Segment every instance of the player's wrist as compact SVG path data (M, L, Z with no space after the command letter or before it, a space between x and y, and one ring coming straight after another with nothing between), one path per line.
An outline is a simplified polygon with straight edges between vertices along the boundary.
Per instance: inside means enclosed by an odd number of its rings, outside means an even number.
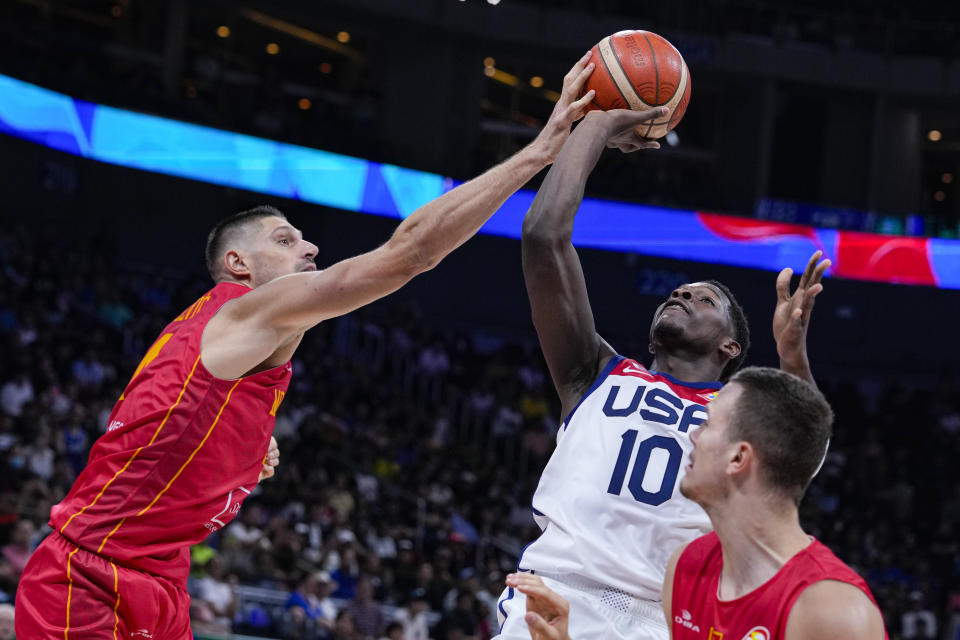
M794 356L780 357L780 369L804 379L812 379L811 367L806 353Z
M583 121L579 126L578 129L584 128L596 131L602 136L606 138L616 133L617 124L614 115L606 111L594 110L589 112L584 116Z
M514 158L523 167L528 168L531 177L544 168L553 163L557 154L551 151L550 145L544 138L544 133L542 132L531 143L519 151Z

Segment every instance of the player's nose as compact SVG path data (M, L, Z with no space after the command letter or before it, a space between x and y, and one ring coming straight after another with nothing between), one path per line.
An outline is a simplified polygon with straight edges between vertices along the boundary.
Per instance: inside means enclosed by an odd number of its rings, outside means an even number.
M689 288L684 285L677 288L672 291L670 295L671 298L681 298L688 300L692 299L692 293Z
M318 255L319 251L317 246L312 243L308 241L304 240L303 243L304 248L303 253L303 257L307 258L312 260Z

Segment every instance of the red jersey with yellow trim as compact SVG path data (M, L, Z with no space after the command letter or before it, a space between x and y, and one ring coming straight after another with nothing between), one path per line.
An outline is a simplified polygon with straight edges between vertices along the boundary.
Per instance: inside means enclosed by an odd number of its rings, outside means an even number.
M291 380L292 368L290 363L237 380L218 379L207 371L200 359L201 337L207 323L223 304L252 290L236 283L220 283L200 298L165 328L143 359L110 415L107 431L92 447L89 461L65 499L51 510L50 526L81 548L145 571L185 583L189 568L189 548L229 522L257 483L275 423L275 415Z
M833 554L831 550L817 540L791 558L772 578L755 590L737 599L726 601L719 600L717 595L723 560L719 537L712 532L691 542L682 552L675 570L671 604L672 640L780 640L784 639L790 611L804 589L821 580L832 580L850 584L859 589L876 605L876 601L864 580Z

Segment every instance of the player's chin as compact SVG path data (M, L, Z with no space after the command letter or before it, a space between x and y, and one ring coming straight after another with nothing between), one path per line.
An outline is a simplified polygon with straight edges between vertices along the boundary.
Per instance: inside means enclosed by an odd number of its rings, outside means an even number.
M677 338L681 336L685 333L688 319L686 315L676 314L672 314L662 315L657 318L654 324L652 333L662 338Z

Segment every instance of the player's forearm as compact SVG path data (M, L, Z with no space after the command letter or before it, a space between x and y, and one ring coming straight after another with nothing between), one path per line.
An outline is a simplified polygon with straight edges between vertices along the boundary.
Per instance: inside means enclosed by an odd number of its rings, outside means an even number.
M475 234L507 199L549 163L549 159L537 145L530 145L499 165L419 208L399 225L390 241L408 247L413 254L419 270L425 270L433 267L444 257Z
M780 368L781 370L796 376L806 381L815 387L817 386L813 377L808 357L804 353L801 357L793 361L788 361L782 358L780 360Z
M606 146L606 136L599 121L588 116L580 126L571 134L549 172L524 220L523 239L525 246L540 241L570 240L572 234L575 215L583 198L586 182Z

